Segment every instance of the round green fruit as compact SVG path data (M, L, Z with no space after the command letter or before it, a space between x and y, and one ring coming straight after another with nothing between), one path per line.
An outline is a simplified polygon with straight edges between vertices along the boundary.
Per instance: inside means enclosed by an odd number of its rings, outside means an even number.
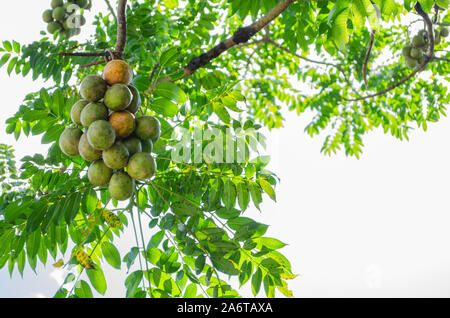
M42 18L44 22L49 23L53 21L52 10L48 9L50 10L45 10L42 15Z
M152 116L143 116L136 119L136 130L135 132L138 137L143 140L146 139L151 139L153 143L156 143L159 138L161 133L161 129L159 120L156 118Z
M52 0L51 3L51 7L54 9L58 7L60 7L64 5L64 1L62 0Z
M85 99L89 101L94 102L98 101L103 98L107 89L107 83L103 80L101 76L93 75L88 75L82 81L80 90L81 96Z
M83 134L80 139L79 144L79 153L81 157L85 160L90 162L98 160L102 157L102 152L101 150L97 150L90 145L87 139L87 135Z
M135 137L130 137L121 141L123 144L128 150L130 156L134 155L135 153L142 152L142 144L139 138Z
M82 125L87 128L94 122L98 120L107 120L108 118L108 111L106 107L101 103L95 102L91 102L81 111L80 120Z
M155 174L156 168L156 163L152 156L148 153L140 152L133 155L129 160L127 167L127 172L133 179L137 180L142 181L146 180L150 178Z
M53 10L52 15L53 19L57 20L55 21L60 21L64 19L66 11L65 10L63 7L58 7Z
M110 180L112 175L112 170L106 166L102 160L98 160L98 161L93 162L90 166L88 170L88 178L91 183L96 186L104 186L109 183Z
M412 40L412 42L413 46L417 48L417 47L421 47L425 46L426 42L423 36L419 35L415 35Z
M405 57L405 60L407 67L412 69L416 67L418 64L419 66L419 62L415 59L409 57Z
M78 6L82 8L86 8L88 5L88 0L76 0L76 2L75 2Z
M409 45L407 45L404 47L403 47L402 51L402 55L405 57L409 57L410 55L411 49L412 49L411 45L407 44Z
M126 109L128 111L134 114L136 114L139 109L140 109L141 105L141 98L139 92L135 86L129 85L128 87L130 90L132 94L132 100L130 104Z
M121 169L125 167L127 165L129 156L129 152L127 148L124 144L120 143L116 143L111 147L106 150L103 151L103 160L104 162L109 168L114 169Z
M448 28L444 27L443 26L440 30L440 33L441 37L445 38L446 37L449 35L449 31Z
M418 59L423 55L422 50L416 48L412 48L410 51L410 55L409 55L411 58Z
M111 147L114 143L116 138L113 126L108 121L104 120L97 120L90 125L87 131L87 136L89 144L94 148L98 150L105 150Z
M112 198L116 200L121 201L128 199L132 196L135 184L133 179L126 173L122 171L118 171L112 175L108 188Z
M74 123L78 125L82 125L80 116L82 111L89 103L89 101L82 99L81 99L74 104L71 109L71 118Z
M79 145L80 139L83 133L82 133L81 129L68 127L63 132L60 136L59 140L59 144L61 151L65 154L70 157L75 157L79 155Z
M145 140L141 140L142 150L142 152L151 153L153 150L153 143L151 139L143 139Z
M62 29L62 25L60 23L56 22L50 22L47 26L47 30L50 34L54 34L55 32L60 30Z
M108 88L104 97L104 102L107 107L112 110L115 111L125 110L130 104L132 100L132 94L130 90L126 85L122 84L115 84Z

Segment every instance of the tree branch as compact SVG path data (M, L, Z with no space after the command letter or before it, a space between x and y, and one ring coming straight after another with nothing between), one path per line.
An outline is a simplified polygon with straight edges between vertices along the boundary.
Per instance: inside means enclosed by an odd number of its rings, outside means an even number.
M94 57L105 57L105 60L102 60L80 66L82 68L96 65L104 63L108 61L108 59L121 59L126 45L127 39L127 21L126 14L127 0L119 0L118 8L117 33L117 37L116 46L114 51L109 50L109 49L104 52L63 52L58 55L63 56L71 56ZM105 0L109 7L111 6L108 0Z
M427 51L424 57L424 61L417 66L412 72L412 73L398 81L398 82L391 85L387 88L383 90L376 93L357 98L349 99L344 98L344 100L349 101L357 101L371 98L383 95L396 88L403 84L409 80L417 73L423 69L428 63L434 59L434 32L432 22L429 17L427 13L424 12L419 2L416 2L414 7L416 11L423 19L427 28L428 38L428 44Z
M362 68L362 71L365 84L366 88L368 86L367 75L367 70L368 62L374 42L376 30L372 30L371 33L370 39L366 53L364 61Z
M182 78L185 78L195 73L200 68L208 64L212 60L216 58L226 51L235 46L239 45L243 45L246 43L256 34L285 11L290 5L299 0L279 0L281 1L264 16L252 24L251 25L239 28L233 35L233 36L223 41L207 52L200 55L192 59L184 68L184 74ZM155 85L156 86L162 82L175 81L170 79L170 77L164 77L158 81Z
M120 59L121 59L126 45L127 37L127 21L126 12L127 0L119 0L118 11L118 17L117 40L115 49L114 54L115 58Z

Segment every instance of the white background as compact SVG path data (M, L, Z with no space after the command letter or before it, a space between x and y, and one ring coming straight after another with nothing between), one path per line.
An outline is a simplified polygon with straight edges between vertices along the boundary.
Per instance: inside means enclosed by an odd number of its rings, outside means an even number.
M298 117L295 113L283 112L286 119L284 128L268 133L273 158L270 167L281 179L277 192L277 204L266 197L262 206L262 214L253 210L247 213L259 221L271 225L266 235L278 238L290 245L281 250L292 262L293 271L300 276L289 283L295 297L450 297L450 234L449 227L450 153L449 149L450 121L446 118L430 126L426 133L419 131L412 133L409 142L401 142L379 131L372 132L364 138L365 146L361 159L348 158L341 154L328 157L320 153L323 136L311 138L302 131L311 117L309 113ZM40 138L20 138L17 143L12 136L6 134L4 120L16 112L26 93L38 90L48 84L14 75L8 77L4 66L0 72L0 142L14 145L18 159L28 154L45 153L48 147L40 145ZM0 12L0 40L17 40L23 45L40 38L39 32L45 26L41 21L41 12L48 7L50 0L10 0ZM50 261L45 270L40 264L35 275L27 266L23 279L16 272L10 280L7 269L0 270L0 297L52 297L63 274L53 269ZM123 280L126 273L110 269L107 265L108 296L123 297L124 293ZM95 0L93 12L87 14L89 24L97 10L107 11L104 2ZM122 257L134 243L126 234L121 241ZM79 38L88 37L93 28L85 27ZM251 296L247 288L243 288L242 295Z

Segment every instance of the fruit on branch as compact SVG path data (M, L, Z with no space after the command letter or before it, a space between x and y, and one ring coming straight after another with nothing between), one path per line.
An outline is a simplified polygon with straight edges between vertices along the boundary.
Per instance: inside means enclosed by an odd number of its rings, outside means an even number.
M108 85L102 77L93 74L85 77L82 82L80 88L82 99L76 102L71 109L71 118L74 124L85 130L84 134L79 128L67 128L60 139L60 146L64 153L74 156L80 155L85 161L92 162L88 169L87 176L92 185L103 187L107 185L112 198L116 200L125 200L131 197L134 190L135 180L142 181L153 177L156 170L156 162L152 155L153 145L160 137L161 126L159 121L156 117L135 115L141 106L141 100L139 92L134 86L118 83Z
M440 33L441 37L445 38L446 37L449 35L449 31L448 28L444 27L443 26L440 30Z
M151 139L143 139L142 141L141 139L142 152L151 153L153 150L153 143Z
M57 21L62 21L64 19L66 12L66 10L62 7L58 7L53 10L52 15L53 19Z
M152 116L143 116L136 119L136 135L141 139L151 139L153 143L157 142L160 136L160 123L158 119Z
M142 143L140 139L136 137L130 137L126 139L122 140L124 141L119 141L127 148L130 155L131 156L135 154L136 153L143 152Z
M412 69L423 63L427 53L429 40L428 37L428 33L426 29L421 29L417 34L412 37L411 43L408 43L402 50L402 54L405 60L407 67ZM441 28L440 30L434 29L434 41L435 45L440 44L442 36L441 34L443 29ZM422 69L424 71L426 67Z
M115 84L110 87L107 90L104 97L104 103L110 110L114 111L118 111L126 109L130 104L132 100L132 94L130 90L127 85L121 84Z
M120 112L115 112L110 115L109 121L113 127L115 131L117 138L125 138L131 135L134 131L136 127L135 116L131 113L127 111L118 111Z
M62 29L61 23L60 25L58 22L50 22L47 27L47 29L49 33L53 33Z
M104 120L97 120L90 125L87 131L87 135L88 141L92 147L98 150L105 150L109 148L114 144L116 137L114 129L108 121Z
M49 23L53 21L52 10L50 9L46 10L45 10L42 15L42 18L44 22Z
M83 133L80 129L77 128L67 127L60 136L59 140L59 144L62 152L68 156L71 157L75 157L79 155L79 145L80 139Z
M132 196L135 185L134 181L126 172L122 171L118 171L113 174L109 183L108 189L110 193L112 198L120 201L128 199Z
M418 34L419 35L415 35L412 39L412 45L416 48L420 48L425 46L426 44L426 39L422 36Z
M80 139L79 144L79 152L81 157L85 160L91 162L98 160L102 157L102 151L96 149L91 146L88 141L87 136L86 134L83 134Z
M128 87L130 90L132 94L132 99L130 105L125 109L128 111L134 114L136 114L139 109L140 109L141 105L141 98L139 92L136 87L132 86L133 85L128 85Z
M108 168L102 160L98 160L98 161L93 162L88 169L88 178L91 183L96 186L104 186L108 184L112 176L112 169Z
M78 125L81 125L81 118L80 118L82 110L89 104L89 101L83 99L78 101L72 106L71 113L71 118L74 123Z
M80 91L81 96L86 100L91 102L95 102L100 100L104 97L107 90L108 89L107 84L100 76L96 75L87 75L83 80L81 84Z
M127 165L129 156L129 152L126 146L122 143L115 143L113 146L104 151L103 152L102 157L103 155L103 160L106 166L112 169L121 169L125 167Z
M53 9L58 7L63 6L64 2L63 0L52 0L51 2L51 6Z
M44 22L48 23L47 29L48 33L53 34L58 31L61 38L70 38L70 37L81 33L81 26L85 24L86 20L83 15L78 13L82 9L89 9L92 4L90 0L84 0L63 2L65 0L51 0L51 9L45 10L42 15L42 18Z
M107 120L108 118L108 110L102 103L96 102L90 102L81 112L80 120L83 127L88 128L94 122L98 120Z
M103 78L109 85L120 84L129 85L133 77L132 69L124 60L114 59L107 63L104 69L103 74Z
M140 152L133 155L129 160L126 171L132 178L136 180L143 181L152 177L156 170L156 163L153 157L148 153L144 152Z

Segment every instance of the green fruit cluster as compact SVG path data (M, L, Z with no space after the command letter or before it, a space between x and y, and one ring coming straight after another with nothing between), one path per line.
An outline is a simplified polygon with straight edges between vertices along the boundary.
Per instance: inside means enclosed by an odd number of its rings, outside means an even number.
M73 105L71 111L71 118L76 127L67 127L60 136L59 143L62 153L72 157L80 156L87 161L92 162L88 170L87 177L94 186L107 186L112 198L120 201L130 198L134 190L135 181L144 181L152 178L156 171L156 162L152 155L153 145L160 137L161 132L159 120L152 116L136 115L142 104L138 90L130 84L117 83L109 86L102 77L97 75L88 75L82 81L80 91L82 98Z
M45 10L42 15L43 21L47 23L47 29L48 33L53 34L58 31L60 36L65 38L69 38L80 34L81 28L86 22L86 20L83 15L76 13L81 9L89 10L92 6L92 0L51 0L51 9Z
M405 60L407 67L412 69L415 68L424 61L424 56L427 50L428 41L428 34L427 30L423 29L413 36L410 43L407 44L402 50L402 54ZM449 33L448 28L443 27L438 30L436 28L434 31L434 37L435 45L440 44L443 38L447 37Z

